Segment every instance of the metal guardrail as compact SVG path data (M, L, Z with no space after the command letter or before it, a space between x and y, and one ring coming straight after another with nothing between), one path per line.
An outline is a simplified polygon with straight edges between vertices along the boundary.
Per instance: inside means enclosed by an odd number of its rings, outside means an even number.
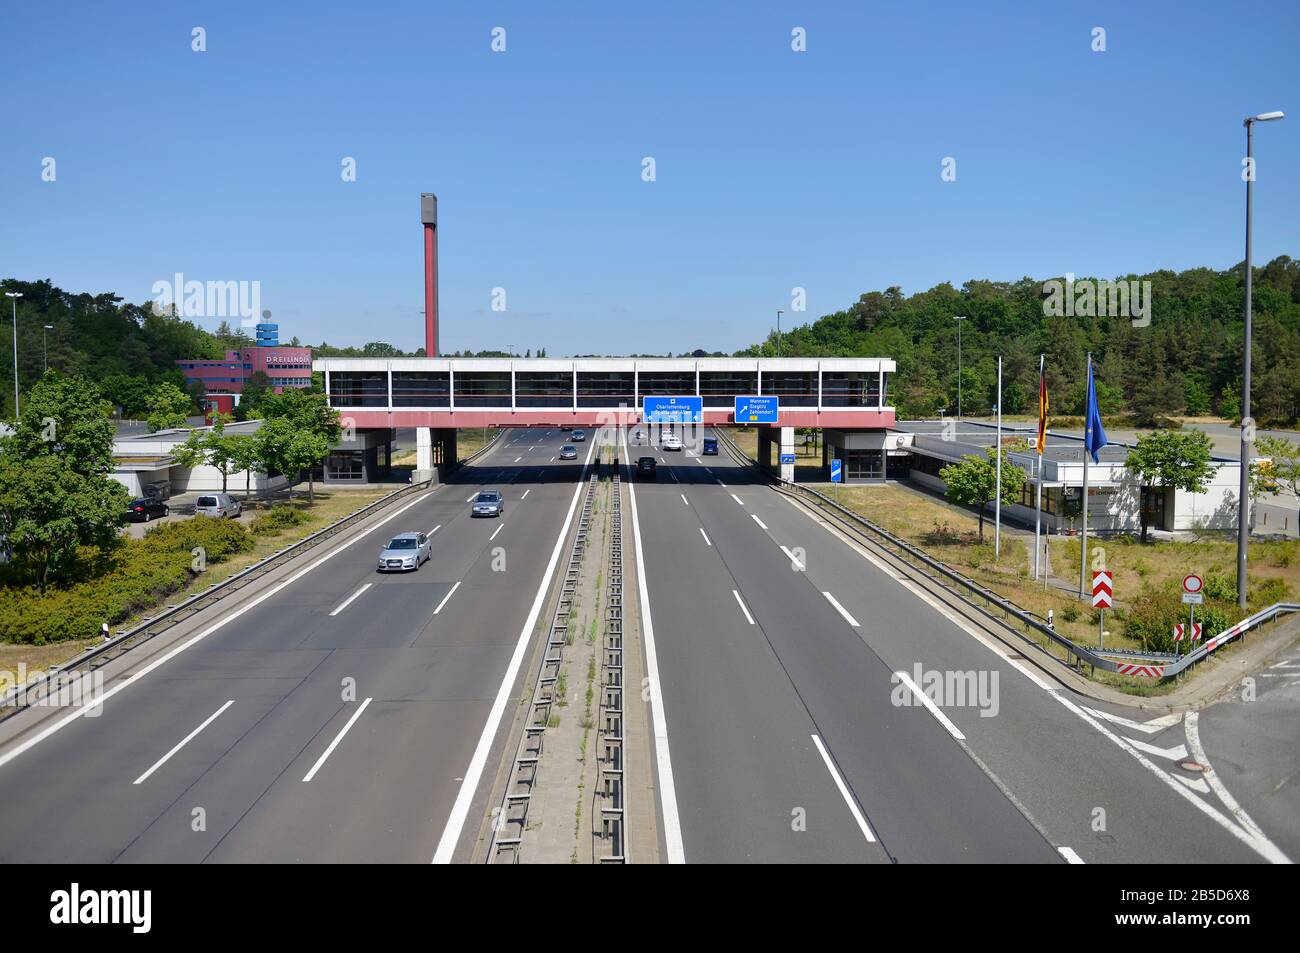
M985 615L1005 625L1011 620L1018 622L1025 631L1017 634L1035 633L1046 638L1050 657L1072 667L1075 660L1098 669L1135 677L1171 678L1203 659L1215 649L1259 625L1284 613L1300 610L1300 604L1279 603L1259 611L1209 640L1196 650L1180 657L1170 653L1133 650L1102 650L1081 646L1047 626L1045 621L997 593L959 573L923 551L810 487L786 481L768 472L745 454L723 430L716 430L731 454L767 477L780 490L796 497L811 498L813 505L835 512L844 522L867 529L870 540L893 554ZM1066 652L1063 660L1049 651L1053 644ZM993 611L1003 613L999 621Z
M609 572L601 675L600 728L603 756L598 756L600 776L597 796L603 803L600 809L600 841L608 845L610 853L598 857L598 862L605 864L627 864L627 834L626 773L624 735L623 573L621 507L621 469L617 457L613 460L611 492Z
M503 862L519 863L532 794L537 784L544 747L544 737L558 699L557 690L564 658L564 649L571 637L570 622L583 559L590 538L592 512L598 480L598 470L594 468L589 476L576 532L523 729L499 808L495 809L491 824L493 834L486 862L492 864Z
M111 638L63 664L50 667L41 677L13 687L0 700L0 721L45 700L52 691L59 691L61 682L70 675L93 672L223 599L282 564L336 535L356 522L402 497L413 495L432 484L430 479L400 487L294 543L271 554L228 578L197 593L153 616L144 616L136 626L119 632ZM500 428L494 438L463 461L457 461L459 466L470 462L494 447L504 431Z

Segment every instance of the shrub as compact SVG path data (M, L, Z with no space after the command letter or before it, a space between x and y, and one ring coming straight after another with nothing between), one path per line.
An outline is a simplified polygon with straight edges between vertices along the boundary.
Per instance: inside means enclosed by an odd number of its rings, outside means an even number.
M151 607L186 585L192 577L192 548L203 546L208 564L222 561L232 554L249 550L254 542L244 527L231 521L197 518L153 527L139 540L123 540L111 549L82 548L78 553L75 583L40 595L34 588L10 586L0 592L0 641L36 644L95 636L104 622L114 624Z
M1235 603L1238 597L1235 580L1225 574L1215 573L1208 573L1205 579L1203 590L1206 598L1231 603Z
M298 508L281 504L273 507L253 520L250 527L253 534L258 535L276 535L284 529L301 525L310 521L313 517Z
M1184 605L1179 594L1164 587L1158 590L1148 585L1136 600L1131 603L1125 627L1125 635L1141 642L1144 649L1150 651L1172 652L1174 648L1174 625L1188 622L1188 606ZM1227 628L1231 624L1224 608L1208 602L1196 608L1196 619L1203 624L1203 638L1209 638ZM1186 653L1193 645L1186 638L1181 649Z

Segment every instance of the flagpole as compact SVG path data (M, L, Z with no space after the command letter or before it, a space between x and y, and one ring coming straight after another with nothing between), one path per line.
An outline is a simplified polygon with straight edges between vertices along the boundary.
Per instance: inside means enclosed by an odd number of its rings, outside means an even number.
M995 562L1000 556L1000 511L1002 460L1002 357L999 355L998 364L997 407L996 481L995 502Z
M1036 490L1035 519L1035 537L1034 578L1036 582L1040 577L1041 539L1042 470L1045 436L1045 426L1043 401L1044 381L1043 375L1044 367L1044 355L1040 354L1040 391L1039 396L1040 422L1037 451L1038 458Z
M1087 559L1088 511L1089 470L1087 445L1088 441L1089 409L1086 405L1085 410L1085 427L1083 460L1082 515L1081 557L1079 579L1079 598L1083 599L1085 594L1085 578ZM1089 351L1087 359L1087 383L1091 385L1091 354Z

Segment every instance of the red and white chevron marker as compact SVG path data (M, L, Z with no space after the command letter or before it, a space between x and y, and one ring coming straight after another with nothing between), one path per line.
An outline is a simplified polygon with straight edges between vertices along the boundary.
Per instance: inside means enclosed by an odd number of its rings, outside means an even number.
M1186 625L1180 623L1175 625L1174 630L1174 641L1177 642L1181 641L1184 637Z
M1175 629L1174 642L1182 641L1187 631L1187 624L1175 624ZM1192 642L1199 641L1203 633L1203 623L1192 623Z
M1113 583L1112 574L1109 570L1093 571L1092 600L1092 607L1097 608L1111 608L1113 603Z

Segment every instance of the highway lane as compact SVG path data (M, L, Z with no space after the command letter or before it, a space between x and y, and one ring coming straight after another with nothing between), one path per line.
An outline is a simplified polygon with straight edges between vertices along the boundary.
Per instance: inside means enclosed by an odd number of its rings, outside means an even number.
M564 434L512 435L454 481L423 496L405 512L108 700L99 718L79 718L0 768L0 794L7 804L0 839L4 861L399 860L427 862L442 828L561 524L582 463L549 463ZM374 559L382 540L398 530L436 528L433 557L419 572L400 576L375 574ZM471 520L466 496L478 486L501 487L508 503L503 520ZM344 679L355 679L355 701L343 700Z
M667 492L643 492L643 498L692 510L720 558L726 561L749 613L769 628L774 650L824 731L825 738L885 845L901 860L962 859L1053 859L1025 829L995 804L1009 800L960 746L966 744L1046 832L1042 847L1065 847L1089 860L1261 860L1263 855L1224 827L1222 805L1197 806L1113 741L1010 660L995 654L952 621L764 485L757 485L726 456L702 459L669 453L661 478ZM897 708L886 701L891 685L872 678L868 657L886 674L921 663L926 670L998 674L997 715L983 718L975 705L941 709L963 740L920 730L913 714L941 728L924 708ZM673 728L691 719L693 697L670 697L672 679L698 677L699 638L680 641L686 658L675 662L664 635L661 661L680 792L691 786L694 741ZM717 812L706 789L702 806L680 798L688 859L692 854L691 811ZM677 600L696 604L716 597L701 588L691 589L688 575L676 586ZM646 544L652 567L668 564L666 541ZM704 546L700 532L677 530L675 559L683 559L692 535ZM1090 716L1092 723L1146 740L1150 735ZM965 826L990 830L980 811L994 821L995 838L968 833ZM802 557L805 571L792 571L790 552ZM951 804L936 785L961 793ZM1197 838L1170 836L1170 832L1197 829ZM949 813L957 819L957 831L942 826ZM720 691L743 691L724 678ZM1097 830L1098 807L1105 811L1103 830Z

